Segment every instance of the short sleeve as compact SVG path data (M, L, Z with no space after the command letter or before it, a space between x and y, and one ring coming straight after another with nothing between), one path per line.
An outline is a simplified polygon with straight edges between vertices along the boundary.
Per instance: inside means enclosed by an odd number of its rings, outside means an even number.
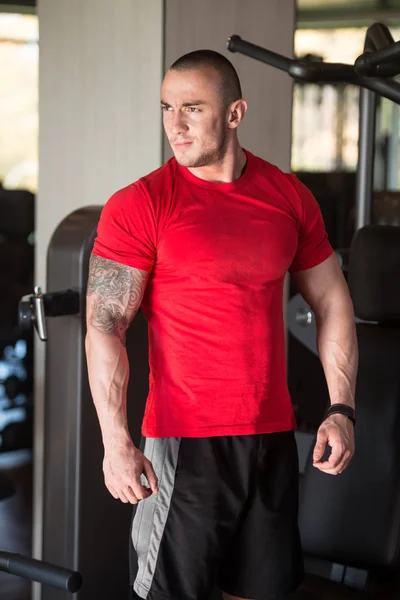
M94 243L92 254L132 267L151 272L155 261L156 253L156 225L150 199L142 189L135 184L131 185L117 192L111 197L103 208L97 230L97 236Z
M305 270L318 265L328 258L332 254L333 249L328 239L323 219L319 205L317 201L311 192L296 176L291 174L290 179L298 193L300 202L299 226L298 243L297 250L288 272L293 272Z

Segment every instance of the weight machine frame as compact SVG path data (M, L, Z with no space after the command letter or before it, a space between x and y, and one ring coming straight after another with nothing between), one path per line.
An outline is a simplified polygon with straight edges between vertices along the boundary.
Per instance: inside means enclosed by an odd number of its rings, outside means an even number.
M400 105L400 84L392 78L400 74L400 42L395 42L387 26L380 23L376 23L367 30L363 54L356 59L354 65L338 63L311 62L289 58L244 40L239 35L232 35L226 43L229 51L243 54L286 72L297 81L313 83L350 83L360 87L360 122L359 155L356 192L356 230L371 222L371 210L372 202L374 149L376 121L377 94Z
M360 86L359 142L359 154L356 183L356 193L355 204L356 208L355 231L371 223L372 219L372 202L374 178L376 119L378 95L389 99L400 105L400 84L393 78L400 74L400 41L395 42L387 25L376 23L368 28L366 35L363 54L358 57L353 64L314 62L292 59L244 40L239 35L232 35L227 41L227 47L229 51L243 54L287 73L296 81L314 83L349 83ZM315 321L312 310L298 293L288 302L288 327L293 336L317 356L317 334ZM342 256L338 254L339 262L343 262Z

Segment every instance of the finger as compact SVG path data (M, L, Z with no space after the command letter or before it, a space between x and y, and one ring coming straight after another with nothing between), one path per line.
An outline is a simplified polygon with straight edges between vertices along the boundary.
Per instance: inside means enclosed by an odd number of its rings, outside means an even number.
M337 475L342 473L347 467L347 465L351 457L351 453L348 451L346 451L343 456L343 459L339 463L339 464L334 467L329 467L329 461L322 463L315 464L314 466L326 474L333 475Z
M119 490L118 495L120 500L124 503L129 503L129 501L125 494L122 490Z
M150 497L152 494L153 493L151 489L145 486L141 486L140 489L140 491L135 491L136 497L137 495L138 500L144 500Z
M351 461L353 455L351 451L347 450L344 455L344 458L341 465L339 465L339 473L343 473L348 467Z
M327 473L336 474L338 470L338 466L341 465L343 457L340 453L340 455L334 454L332 449L332 452L328 460L322 462L314 463L314 466L320 470ZM333 459L332 457L333 454Z
M323 456L325 452L328 439L328 438L327 434L323 431L319 431L317 436L317 440L315 446L313 454L313 462L315 463L320 461Z
M314 467L318 469L322 472L328 474L338 474L338 469L336 468L331 468L328 466L328 462L327 461L323 463L317 463L313 465Z
M327 469L325 465L326 465L326 461L325 463L315 463L313 466L317 469L324 473L324 474L328 474L333 475L337 474L336 472L332 472L335 470Z
M137 498L139 500L143 500L148 498L148 497L152 495L152 490L149 488L141 484L140 480L133 483L132 483L130 487Z
M159 490L158 485L158 480L153 468L153 467L150 461L146 460L144 463L144 472L151 489L153 493L158 493Z
M339 473L338 469L336 468L332 469L328 468L324 465L328 464L326 462L324 463L318 463L314 464L314 467L318 469L325 474L332 475L338 475Z
M114 498L115 499L119 499L119 497L115 489L110 485L106 485L106 486L110 493Z
M331 463L330 460L318 463L315 463L314 466L319 468L322 471L328 473L334 474L338 474L342 467L343 461L342 457L339 457L339 461L338 463L335 459L335 463Z
M136 495L133 491L131 487L127 486L128 487L124 488L124 494L129 502L129 503L133 504L137 504L139 501L138 497Z
M338 441L331 442L332 451L330 455L326 465L328 469L336 469L342 463L344 458L345 450L342 444Z

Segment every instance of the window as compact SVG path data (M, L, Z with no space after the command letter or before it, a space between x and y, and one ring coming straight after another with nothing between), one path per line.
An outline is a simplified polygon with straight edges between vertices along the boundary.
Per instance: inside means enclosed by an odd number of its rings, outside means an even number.
M4 187L12 189L21 188L36 192L37 188L38 168L38 19L36 15L5 13L0 13L0 149L0 181Z
M359 88L353 85L307 84L294 83L292 142L292 171L353 171L357 168L358 150ZM295 36L295 56L302 57L309 55L317 55L327 62L338 62L352 64L363 51L366 32L366 28L342 28L327 30L297 30ZM391 28L391 33L396 41L400 36L400 28Z

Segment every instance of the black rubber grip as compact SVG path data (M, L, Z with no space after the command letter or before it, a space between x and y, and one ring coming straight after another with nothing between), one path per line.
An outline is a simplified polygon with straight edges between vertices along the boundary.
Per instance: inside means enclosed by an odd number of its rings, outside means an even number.
M227 41L227 49L232 52L238 52L282 70L288 72L292 60L284 56L244 40L239 35L233 34Z
M78 591L82 584L82 576L77 572L73 571L48 563L17 554L5 552L0 552L0 571L4 571L18 576L69 592L74 593Z

